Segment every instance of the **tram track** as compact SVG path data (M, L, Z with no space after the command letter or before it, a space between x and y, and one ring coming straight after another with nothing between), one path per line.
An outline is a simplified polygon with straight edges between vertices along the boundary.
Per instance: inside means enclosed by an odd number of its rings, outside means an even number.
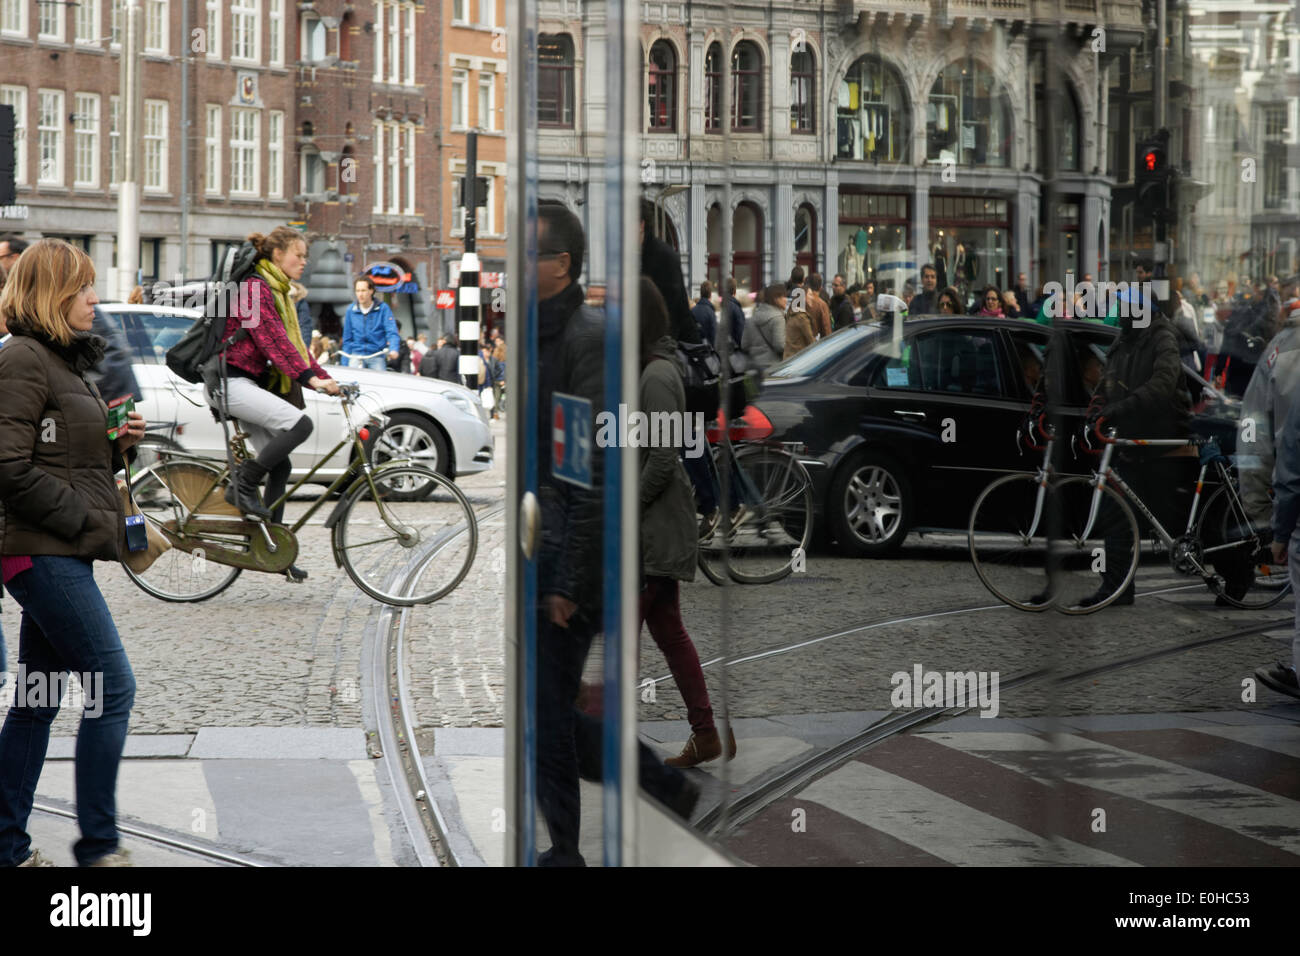
M370 657L369 683L374 694L380 751L393 783L399 812L420 866L460 866L461 862L448 838L448 826L434 798L414 729L416 725L412 703L405 679L406 630L414 608L385 606L380 612L375 629L375 640ZM395 578L403 578L402 591L407 592L428 564L447 546L468 529L463 523L448 529L434 541L434 547L414 564L396 573ZM474 514L478 525L505 512L505 504L496 504Z
M931 723L968 712L972 706L914 708L886 716L853 735L739 791L734 798L707 811L693 825L713 839L725 838L776 802L803 789L816 778L834 770L861 753L899 735ZM1063 673L1056 667L1040 667L999 681L1002 692L1048 681L1058 686L1075 683L1175 655L1293 625L1292 614L1208 637L1201 637ZM707 663L731 665L785 653L828 640L870 630L936 618L974 613L1005 605L952 608L874 622L728 661L717 657ZM1139 594L1138 598L1204 586L1199 583L1183 587L1164 588Z
M180 852L230 866L256 868L278 866L278 863L253 856L220 849L180 838L161 829L119 822L116 827L120 834L144 841L158 847ZM33 804L32 811L75 822L78 818L74 810L39 802Z

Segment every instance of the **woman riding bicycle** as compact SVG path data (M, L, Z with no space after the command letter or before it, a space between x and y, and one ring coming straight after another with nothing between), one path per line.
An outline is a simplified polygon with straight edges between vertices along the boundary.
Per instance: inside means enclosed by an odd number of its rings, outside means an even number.
M339 385L316 363L302 337L290 293L290 282L301 277L307 261L306 244L299 231L280 225L267 236L256 232L247 238L258 250L250 293L240 295L240 301L253 303L248 315L232 315L226 320L225 340L245 329L248 334L227 347L224 403L220 394L206 393L211 406L240 421L252 440L258 456L241 464L227 489L225 499L247 514L279 523L283 516L283 502L272 512L268 507L284 494L291 469L290 454L312 434L313 426L298 386L323 389L333 396L339 394ZM308 574L292 565L285 574L290 581L301 582ZM261 480L268 479L265 500L258 494Z

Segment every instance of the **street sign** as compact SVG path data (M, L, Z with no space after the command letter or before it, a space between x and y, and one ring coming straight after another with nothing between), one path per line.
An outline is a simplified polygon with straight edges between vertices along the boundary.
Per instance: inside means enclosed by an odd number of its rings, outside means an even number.
M456 294L455 290L446 289L437 291L435 302L437 309L450 309L455 307L456 303Z
M587 489L592 489L592 403L587 399L556 392L553 397L552 434L552 473L555 478Z

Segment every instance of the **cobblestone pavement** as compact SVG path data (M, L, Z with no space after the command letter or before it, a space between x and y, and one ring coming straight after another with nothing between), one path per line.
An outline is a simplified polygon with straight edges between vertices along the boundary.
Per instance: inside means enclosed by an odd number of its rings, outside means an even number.
M310 573L307 583L290 585L282 576L244 572L227 590L206 602L187 604L162 602L139 590L117 564L95 563L95 577L113 614L138 683L130 730L132 734L180 734L212 726L362 727L360 656L364 625L380 605L360 592L342 569L334 566L322 509L301 532L298 565ZM505 491L501 465L458 482L478 510ZM1 618L11 678L17 668L20 609L11 597L4 598ZM66 706L55 720L54 736L75 735L80 711ZM286 517L293 521L309 507L309 498L290 502Z
M1152 560L1139 573L1139 594L1181 585L1185 590L1140 596L1136 606L1073 619L1050 613L1030 616L997 605L972 573L959 539L912 539L899 557L882 561L851 560L829 553L811 553L806 571L771 585L718 588L700 576L682 587L683 618L705 665L714 706L740 718L799 713L861 712L888 709L892 674L913 669L997 671L1004 679L1048 664L1071 670L1269 621L1279 622L1272 631L1189 651L1069 686L1036 685L1004 695L1001 715L1210 711L1257 706L1243 698L1242 684L1259 664L1286 655L1293 601L1260 613L1215 609L1207 592ZM377 605L360 593L332 559L319 515L304 531L301 564L312 576L300 587L275 576L245 573L225 593L199 605L161 603L137 590L118 567L99 563L96 572L131 658L139 686L132 724L133 733L191 733L204 726L361 726L359 657L363 626ZM459 481L482 518L477 559L464 583L436 605L415 609L408 625L407 674L420 727L501 727L504 713L504 426L497 423L498 463L494 470ZM656 680L653 693L642 693L641 720L682 720L685 711L658 648L643 634L640 673ZM16 667L19 610L11 599L2 606L11 673ZM75 733L76 714L66 711L58 717L55 734ZM724 671L715 659L725 654L740 660ZM599 643L588 671L599 674Z

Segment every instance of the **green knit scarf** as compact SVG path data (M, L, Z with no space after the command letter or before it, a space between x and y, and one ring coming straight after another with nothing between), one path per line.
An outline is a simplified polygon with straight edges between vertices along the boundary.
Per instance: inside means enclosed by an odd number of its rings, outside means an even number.
M256 273L267 282L272 291L277 311L289 339L304 360L310 362L308 349L303 340L297 317L297 310L291 298L290 279L269 258L258 258L255 267ZM289 394L294 381L287 375L272 367L268 384L268 389L283 394Z

